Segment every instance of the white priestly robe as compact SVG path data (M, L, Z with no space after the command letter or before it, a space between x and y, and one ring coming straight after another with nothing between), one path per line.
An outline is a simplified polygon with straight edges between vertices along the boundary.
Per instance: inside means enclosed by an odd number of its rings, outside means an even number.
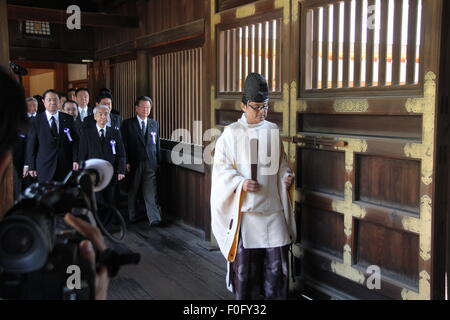
M240 230L244 248L269 248L282 246L292 243L296 238L296 228L294 212L289 197L288 191L283 181L286 176L293 174L288 164L282 145L277 125L267 121L254 125L248 125L244 114L241 119L225 128L223 133L216 142L212 175L211 200L211 213L212 231L224 256L229 262L233 262L236 254ZM244 181L251 178L250 143L245 143L256 136L259 141L257 179L261 189L257 193L244 192L242 188ZM268 163L264 156L265 150L269 150L265 154L270 156L272 162Z

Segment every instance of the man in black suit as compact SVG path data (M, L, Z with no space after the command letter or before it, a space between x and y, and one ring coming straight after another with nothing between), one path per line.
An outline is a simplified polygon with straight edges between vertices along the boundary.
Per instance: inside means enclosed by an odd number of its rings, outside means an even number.
M86 118L91 115L93 115L93 109L89 107L90 95L89 90L86 88L80 88L76 90L76 101L78 105L78 117L76 121L79 121L79 124L83 123L85 119Z
M106 126L111 127L115 129L120 130L123 120L121 116L112 113L112 99L113 101L112 95L107 92L104 92L100 94L100 95L97 99L97 105L103 105L108 107L109 109L109 119L106 125ZM88 126L95 126L96 122L94 116L95 115L90 115L84 120L83 125Z
M28 130L21 129L17 138L17 141L13 149L13 154L14 176L13 174L14 182L14 199L17 200L22 191L34 182L32 178L28 176L28 169L25 165L26 155L26 150ZM29 97L25 100L27 107L27 117L29 122L32 121L37 114L38 106L38 101L33 97Z
M19 197L22 191L24 186L24 182L23 177L24 179L25 164L26 144L27 138L25 130L20 130L18 137L13 149L13 165L14 169L13 173L14 201L18 200Z
M135 202L138 190L141 186L143 196L145 203L147 215L151 226L158 226L161 222L160 208L156 203L157 188L156 179L156 175L160 161L160 146L159 123L152 119L148 118L152 107L152 100L146 96L142 96L137 99L135 106L137 116L124 121L121 128L122 135L127 156L127 169L129 169L132 182L128 196L128 202L129 218L133 223L136 219Z
M110 112L108 107L103 105L98 105L94 110L94 117L97 123L93 126L87 126L83 128L80 141L79 156L80 161L85 161L93 158L106 160L111 163L114 168L114 176L107 188L96 194L98 202L102 202L108 204L114 203L114 193L117 182L122 180L125 176L126 155L120 131L117 129L105 126L108 121Z
M76 99L76 88L70 88L69 91L68 89L66 94L67 96L67 100L70 100L75 101Z
M27 158L26 163L29 167L29 174L33 177L37 177L39 182L51 181L53 180L62 181L71 170L78 170L78 148L79 138L76 132L73 117L64 113L58 111L59 97L57 92L53 90L47 90L43 96L43 100L45 107L45 112L38 114L32 123L29 133L27 144Z
M37 115L38 109L39 102L33 97L29 97L26 99L27 109L27 114L29 118L35 117Z
M62 109L62 113L63 112L70 115L75 119L74 123L76 131L79 137L81 136L82 125L81 122L76 120L79 118L78 111L78 105L75 101L69 100L67 100L67 101L63 103Z

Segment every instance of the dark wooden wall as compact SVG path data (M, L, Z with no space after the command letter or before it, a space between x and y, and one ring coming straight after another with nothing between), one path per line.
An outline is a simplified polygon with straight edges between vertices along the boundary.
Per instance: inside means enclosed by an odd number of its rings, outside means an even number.
M95 49L98 50L107 48L125 42L129 41L133 41L136 37L140 35L140 30L142 26L140 21L140 29L124 28L96 28L94 36L95 40ZM119 13L125 15L137 16L137 9L135 1L128 1L119 7L114 9L111 13ZM141 16L138 17L141 19Z
M95 46L96 50L100 50L130 41L134 41L138 37L149 35L168 30L203 18L204 16L204 0L153 0L149 1L129 1L112 11L114 13L119 13L123 15L135 15L139 16L139 29L123 29L105 28L97 29L95 33Z
M199 229L203 231L206 239L210 239L210 208L209 204L210 190L210 173L203 174L171 164L166 163L161 166L159 181L159 198L163 213L168 216Z
M145 18L141 20L147 34L159 32L165 30L181 25L203 18L204 18L204 0L155 0L147 2L147 8L143 8L147 14Z
M84 59L93 59L94 33L92 27L83 26L81 30L73 31L68 30L65 25L51 24L52 37L48 39L22 35L20 28L20 23L17 21L8 21L9 28L10 48L11 58L15 60L40 61L58 62L79 63Z

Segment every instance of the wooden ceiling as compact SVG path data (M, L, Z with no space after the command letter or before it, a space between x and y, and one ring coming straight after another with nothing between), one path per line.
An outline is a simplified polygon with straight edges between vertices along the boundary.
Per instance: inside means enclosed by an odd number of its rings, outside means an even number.
M8 0L7 3L9 4L25 6L32 7L47 8L54 9L59 9L64 10L69 6L74 4L79 6L83 10L91 12L109 12L116 7L128 0L61 0L57 1L51 0Z
M54 24L66 24L67 18L67 8L71 5L75 4L80 7L84 26L99 27L128 28L139 28L139 18L136 16L129 16L118 14L113 14L109 13L118 5L127 0L83 0L79 1L69 0L64 0L56 2L46 0L30 1L26 0L24 1L10 0L8 3L8 19L21 21L26 20L48 21Z

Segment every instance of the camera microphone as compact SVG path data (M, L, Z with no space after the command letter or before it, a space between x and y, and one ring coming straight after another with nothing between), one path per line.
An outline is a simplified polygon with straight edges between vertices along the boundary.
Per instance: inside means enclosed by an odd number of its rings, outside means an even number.
M96 192L102 191L104 189L108 186L113 176L114 170L113 166L109 162L105 160L97 159L90 159L85 161L83 170L82 171L78 178L79 182L82 178L82 177L86 175L90 176L91 180L93 183L93 191Z

